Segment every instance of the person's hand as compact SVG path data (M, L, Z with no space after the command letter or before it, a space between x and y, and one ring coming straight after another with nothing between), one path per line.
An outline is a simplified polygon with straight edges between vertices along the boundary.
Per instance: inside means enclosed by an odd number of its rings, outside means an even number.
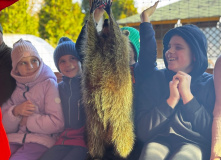
M110 8L112 4L112 0L105 0L107 1L99 0L89 0L90 4L90 13L92 13L98 8L102 8L106 10L109 15Z
M15 116L29 116L33 114L35 110L35 106L29 101L26 101L21 104L16 106L13 110L14 111L12 111Z
M97 24L98 24L98 23L103 15L105 11L102 7L98 7L100 8L95 9L94 14L94 19Z
M157 2L154 2L156 3L152 6L143 11L140 16L141 20L141 23L146 22L150 22L150 17L155 11L159 2L158 0Z
M179 80L177 79L172 79L174 80L170 81L169 85L170 91L170 96L167 100L168 105L173 108L176 106L179 101L180 97L180 94L178 90L179 82Z
M180 71L178 71L176 75L172 78L174 79L178 79L179 80L179 84L178 89L181 97L183 101L183 104L185 104L189 102L189 101L193 99L193 95L192 95L190 87L191 81L191 76L188 74L184 72Z
M21 127L22 126L24 126L28 123L27 122L28 117L24 116L23 116L20 122Z
M221 160L221 158L213 158L215 159L210 159L213 160Z

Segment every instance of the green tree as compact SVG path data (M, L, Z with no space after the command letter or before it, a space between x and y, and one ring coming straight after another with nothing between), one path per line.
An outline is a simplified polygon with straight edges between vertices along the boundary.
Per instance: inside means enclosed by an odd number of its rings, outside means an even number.
M112 10L114 14L115 19L117 20L121 19L137 14L137 9L134 5L134 0L113 0Z
M129 16L131 16L137 14L137 9L134 5L134 0L113 0L112 8L113 14L116 20L117 20L128 17ZM82 0L82 6L81 4L82 10L86 13L86 17L87 19L90 10L89 1L90 0Z
M37 14L33 14L29 7L29 1L27 0L19 0L19 1L9 7L6 8L0 12L0 22L3 27L4 31L4 33L23 34L30 34L38 36L38 18Z
M90 4L89 0L82 0L81 8L82 10L85 14L85 19L87 19L89 15L90 8Z
M39 13L39 32L41 37L47 41L53 46L55 47L56 46L58 41L62 36L66 36L76 42L78 36L81 30L83 22L85 16L81 11L81 9L79 3L72 3L72 0L45 0L45 3Z

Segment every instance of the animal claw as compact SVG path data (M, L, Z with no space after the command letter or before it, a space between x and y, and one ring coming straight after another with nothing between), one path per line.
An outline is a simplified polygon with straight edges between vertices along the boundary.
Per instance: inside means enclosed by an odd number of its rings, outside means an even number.
M112 4L112 0L105 0L103 1L105 5L104 11L105 10L109 16L110 14L110 12Z

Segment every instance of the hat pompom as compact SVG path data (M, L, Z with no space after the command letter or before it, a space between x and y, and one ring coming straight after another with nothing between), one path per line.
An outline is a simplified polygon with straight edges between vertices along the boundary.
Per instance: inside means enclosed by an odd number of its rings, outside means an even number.
M64 37L60 38L60 39L58 43L59 44L60 44L67 41L71 41L72 43L72 40L67 37Z

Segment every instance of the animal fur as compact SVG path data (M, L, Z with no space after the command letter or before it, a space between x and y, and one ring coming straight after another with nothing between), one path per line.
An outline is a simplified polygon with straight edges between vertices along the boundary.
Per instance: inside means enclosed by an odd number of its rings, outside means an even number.
M109 23L105 19L103 30L99 33L97 32L95 22L93 16L93 11L90 15L86 28L84 54L82 82L83 102L84 102L87 119L86 128L87 126L87 139L90 156L95 159L102 159L108 147L113 146L115 153L121 157L126 158L133 149L134 141L134 131L132 109L132 101L133 97L132 92L132 84L129 63L129 53L130 47L128 37L123 34L115 21L111 10L109 10Z

